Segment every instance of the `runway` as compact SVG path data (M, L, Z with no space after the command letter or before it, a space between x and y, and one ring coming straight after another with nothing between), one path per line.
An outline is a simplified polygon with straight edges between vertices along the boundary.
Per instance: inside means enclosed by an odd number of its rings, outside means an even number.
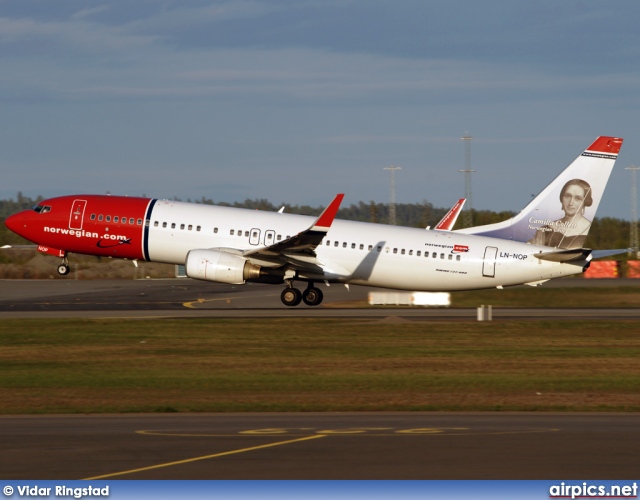
M341 285L324 286L325 300L321 306L315 307L300 306L292 308L283 305L280 300L281 287L266 285L247 284L238 286L218 284L187 279L169 279L165 280L109 280L93 281L71 280L0 280L0 318L175 318L264 318L268 317L319 318L375 318L398 317L416 321L423 320L475 320L477 316L476 308L363 307L370 292L376 288L353 286L348 289ZM559 308L493 308L493 320L508 319L589 318L594 319L640 319L640 308L581 308L577 309ZM588 285L603 287L617 285L638 286L640 280L592 280ZM584 280L559 280L548 285L569 287L585 285Z
M379 479L629 479L637 476L637 444L640 440L640 416L627 414L382 413L264 414L215 414L52 416L0 416L1 434L0 476L4 479Z

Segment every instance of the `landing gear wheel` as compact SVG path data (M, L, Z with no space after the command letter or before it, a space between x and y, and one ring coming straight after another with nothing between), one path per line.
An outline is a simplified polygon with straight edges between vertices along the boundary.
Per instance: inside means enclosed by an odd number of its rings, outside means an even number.
M70 268L68 265L64 264L60 264L57 269L57 271L59 274L64 276L65 275L69 274L70 270Z
M323 294L321 290L314 287L310 287L305 290L302 295L302 299L307 305L312 306L317 306L322 302L323 298Z
M302 299L302 293L298 289L294 288L286 288L281 295L281 299L283 303L287 306L291 306L291 307L299 305Z

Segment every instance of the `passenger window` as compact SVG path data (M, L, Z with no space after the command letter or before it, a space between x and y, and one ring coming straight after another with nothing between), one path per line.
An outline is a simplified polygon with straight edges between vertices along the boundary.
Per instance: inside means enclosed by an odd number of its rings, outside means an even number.
M351 246L352 249L355 249L356 248L356 244L354 243L352 243Z
M103 216L102 214L98 216L98 220L101 221L103 220Z
M457 261L460 261L461 260L461 256L459 255L457 255L456 258Z
M245 231L245 237L249 237L249 231Z
M191 231L193 227L192 225L188 225L188 230Z
M421 256L421 251L419 250L417 251L416 252L416 256L419 257Z
M137 225L142 225L142 219L138 218L140 219L137 219Z
M401 252L402 255L405 255L405 249L402 249Z
M219 228L215 227L213 232L215 233L213 234L217 234L218 233L218 229Z
M114 216L114 220L113 218L114 223L118 223L119 219L119 217L118 216Z
M445 258L445 254L443 253L441 253L440 256L441 259L444 259Z
M432 253L432 258L437 258L437 253L435 252Z
M159 222L158 221L154 221L154 227L158 227L159 226Z
M330 246L330 240L327 240L326 243L327 246Z
M106 217L106 222L110 222L111 221L111 217L112 216L108 215Z
M337 247L339 246L339 242L337 241L335 241L334 246Z
M167 222L163 222L162 225L163 228L166 228L167 226Z
M196 228L196 231L199 232L201 231L201 226L198 225Z
M235 230L233 229L230 230L230 235L234 235L235 234Z
M180 227L181 230L184 230L185 228L185 224L181 224Z
M397 254L398 250L397 248L394 248L393 251L394 254Z
M175 229L176 225L176 223L172 223L171 226L172 229Z
M364 245L362 244L360 244L359 247L360 250L363 250L364 249Z
M347 246L347 242L343 242L343 248L346 248Z
M368 248L369 251L371 251L373 247L372 245L369 245Z
M377 246L377 252L381 252L382 251L382 247L381 246Z
M448 255L448 260L452 260L453 259L453 255L451 254Z
M125 224L127 223L127 219L126 217L122 217L121 219L121 223Z
M91 214L91 215L90 219L93 220L97 219L96 218L96 214Z
M281 241L282 237L281 235L277 235L277 241Z
M133 218L129 218L129 224L134 225L135 223L135 219Z

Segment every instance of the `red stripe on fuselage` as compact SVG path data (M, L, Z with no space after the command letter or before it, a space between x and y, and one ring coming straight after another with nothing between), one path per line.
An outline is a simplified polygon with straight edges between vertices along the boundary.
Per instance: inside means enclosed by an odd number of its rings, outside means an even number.
M146 210L151 200L147 198L95 195L75 195L49 199L39 203L40 206L52 207L49 211L38 213L32 210L21 212L18 234L35 243L75 253L133 259L144 259L143 246ZM85 201L81 225L77 218L71 217L72 211L78 212L78 205Z

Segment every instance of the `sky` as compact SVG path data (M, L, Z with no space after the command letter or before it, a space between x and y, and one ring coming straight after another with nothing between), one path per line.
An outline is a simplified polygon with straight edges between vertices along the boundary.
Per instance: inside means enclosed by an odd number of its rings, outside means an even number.
M520 210L599 135L623 137L625 141L597 215L630 219L630 172L624 168L640 162L640 1L537 0L533 2L456 0L322 0L106 0L0 0L0 197L102 193L230 202L261 198L278 203L327 205L336 193L345 192L345 205L362 201L389 202L390 174L384 167L395 166L396 201L400 203L430 202L437 207L449 207L464 194L465 143L460 137L471 134L472 206L480 210Z

